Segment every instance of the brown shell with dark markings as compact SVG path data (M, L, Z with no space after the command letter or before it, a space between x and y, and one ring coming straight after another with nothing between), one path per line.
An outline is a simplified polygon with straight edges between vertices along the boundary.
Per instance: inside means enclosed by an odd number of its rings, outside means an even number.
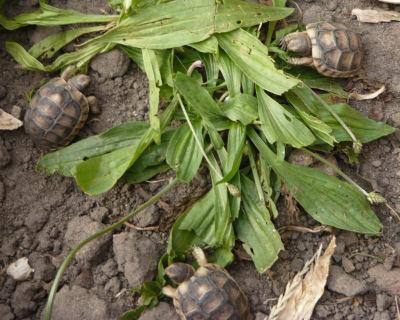
M31 102L29 110L26 113L24 121L25 130L38 145L50 148L55 148L63 146L69 143L76 135L86 122L89 111L89 104L87 98L78 89L66 82L63 78L58 77L51 80L39 89L34 96Z
M331 77L350 77L355 75L360 69L363 55L360 35L349 29L344 25L336 23L321 22L319 23L313 23L306 26L307 33L311 40L312 48L312 55L315 68L322 74Z
M252 320L247 298L234 279L222 268L217 265L208 263L196 270L193 276L178 286L174 302L175 308L182 319L193 320Z

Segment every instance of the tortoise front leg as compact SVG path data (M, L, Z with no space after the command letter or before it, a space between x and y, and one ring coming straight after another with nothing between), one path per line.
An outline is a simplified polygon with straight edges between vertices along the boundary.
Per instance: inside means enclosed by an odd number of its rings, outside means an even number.
M291 57L288 59L288 63L294 65L302 65L307 66L314 67L314 62L312 57Z
M90 112L95 115L97 115L101 113L101 108L99 107L97 98L94 96L88 96L87 98L89 106Z
M162 293L166 296L170 297L170 298L174 299L178 298L176 296L177 290L171 286L166 286L162 288Z
M193 251L193 255L198 263L200 265L198 266L203 266L207 264L208 262L203 250L199 247L194 247Z

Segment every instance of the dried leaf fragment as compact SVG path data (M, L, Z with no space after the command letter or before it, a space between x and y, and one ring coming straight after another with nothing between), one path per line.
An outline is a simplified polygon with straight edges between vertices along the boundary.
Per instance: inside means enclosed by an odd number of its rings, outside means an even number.
M269 316L268 320L283 320L287 319L298 320L306 320L310 319L316 304L322 295L325 287L329 271L330 260L336 246L336 238L333 237L323 255L321 257L322 248L322 244L312 259L307 262L302 270L296 275L292 281L287 284L285 292L280 296L277 304L273 307Z
M371 10L369 9L365 10L357 8L352 10L352 15L356 16L358 21L368 23L379 23L383 22L400 21L400 13L395 11L391 11Z
M9 114L1 109L0 110L0 130L14 130L22 126L23 122Z

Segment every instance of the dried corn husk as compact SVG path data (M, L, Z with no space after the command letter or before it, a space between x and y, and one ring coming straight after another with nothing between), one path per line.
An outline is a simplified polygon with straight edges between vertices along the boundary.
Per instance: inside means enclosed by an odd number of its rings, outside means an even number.
M400 21L400 13L396 11L392 11L370 10L365 10L357 8L352 10L352 15L356 16L358 21L362 22L371 23L379 23L383 22Z
M330 260L336 246L336 240L334 236L328 246L324 254L321 257L322 245L312 259L307 262L302 270L296 275L292 281L288 283L284 294L280 296L277 304L273 307L269 316L268 320L285 320L289 319L294 320L306 320L310 319L316 304L322 295L325 287L329 271Z
M0 110L0 130L14 130L22 126L23 122L9 114L1 109Z

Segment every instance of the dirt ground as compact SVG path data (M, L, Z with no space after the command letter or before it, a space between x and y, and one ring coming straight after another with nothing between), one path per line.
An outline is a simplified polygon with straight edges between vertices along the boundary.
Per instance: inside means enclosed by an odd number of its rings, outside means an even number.
M97 197L87 196L78 189L73 180L55 175L49 176L35 170L35 163L44 152L34 146L22 129L0 133L0 319L40 319L52 279L68 249L81 239L128 212L158 190L165 181L133 186L119 185L104 195ZM55 304L54 319L84 320L91 319L115 319L122 313L135 305L135 299L129 289L152 277L157 261L165 249L168 233L159 231L137 232L125 226L113 234L90 245L68 269ZM384 320L397 318L395 295L400 295L400 226L384 207L376 207L376 211L384 225L383 236L372 237L337 231L338 245L326 291L316 308L312 319L365 319ZM366 52L362 77L373 85L386 84L388 91L376 100L351 104L370 117L400 128L400 22L373 25L361 24L353 20L350 13L353 8L367 8L400 9L373 0L299 1L305 23L323 20L344 22L362 34ZM267 274L260 275L255 270L251 262L238 259L228 269L242 286L250 300L252 310L258 319L263 319L284 289L286 284L312 255L321 243L328 243L329 233L316 234L292 232L283 234L285 248L278 261ZM115 76L102 70L88 70L93 82L86 93L97 95L102 111L101 115L90 118L78 138L98 133L117 124L130 120L145 120L147 110L147 89L146 76L131 62L127 72L122 65L120 74ZM337 157L343 168L369 190L373 189L382 193L394 208L400 211L400 133L364 146L360 166L348 167ZM10 113L16 104L24 110L28 107L27 96L44 79L53 75L21 70L3 48L5 39L15 39L28 45L41 31L30 28L11 33L0 31L0 107ZM180 185L160 202L150 208L133 222L142 227L163 225L171 215L207 187L207 180L200 177L191 185ZM28 281L16 282L4 272L6 266L21 257L28 257L30 264L35 271ZM54 5L89 12L103 12L107 10L106 0L53 0ZM169 301L165 300L158 308L144 315L141 319L177 319ZM35 0L20 0L9 10L13 13L31 10L38 4ZM288 225L288 217L283 206L276 224L278 226ZM365 82L355 80L345 84L350 88L366 89ZM298 224L314 227L317 223L303 214ZM107 68L107 60L102 60L103 68Z

